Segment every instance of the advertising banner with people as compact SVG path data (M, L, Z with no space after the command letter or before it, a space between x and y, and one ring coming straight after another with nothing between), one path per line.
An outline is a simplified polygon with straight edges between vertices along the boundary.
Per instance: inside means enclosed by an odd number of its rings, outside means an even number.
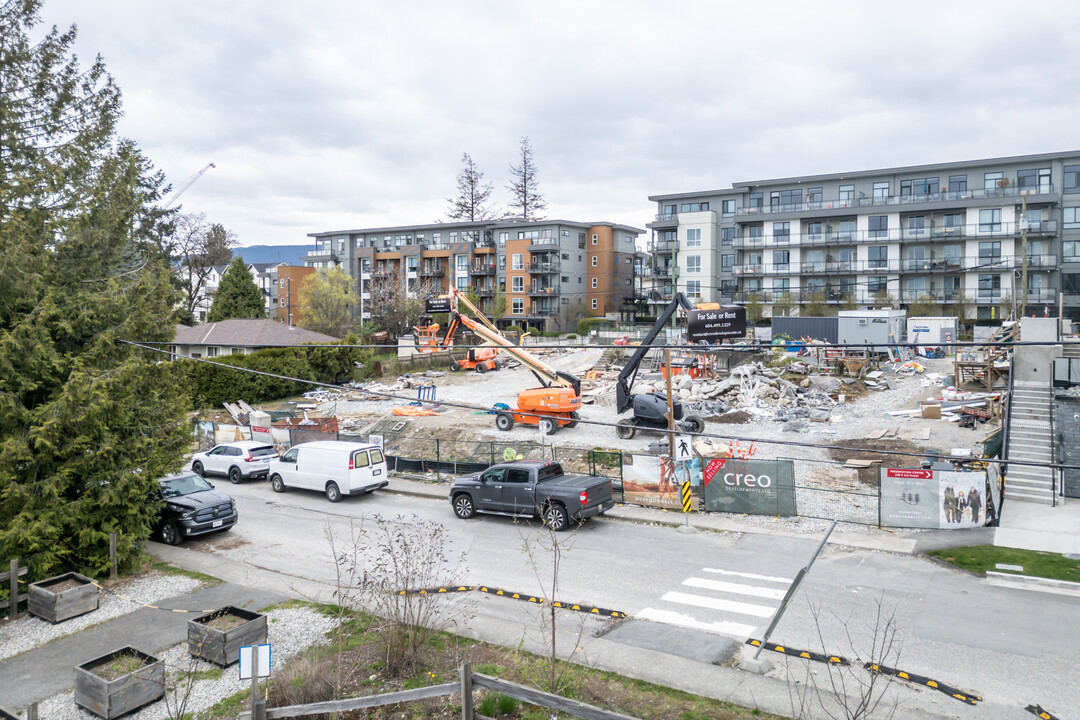
M883 468L881 472L881 526L888 527L946 529L964 529L983 526L986 522L986 472L933 471L927 469Z
M696 457L691 461L675 463L669 456L624 455L623 454L622 478L624 502L670 509L682 509L679 493L680 483L687 481L700 484L700 465Z
M729 458L725 459L703 459L702 482L706 511L712 511L781 516L794 516L796 512L793 463L789 460L749 460Z

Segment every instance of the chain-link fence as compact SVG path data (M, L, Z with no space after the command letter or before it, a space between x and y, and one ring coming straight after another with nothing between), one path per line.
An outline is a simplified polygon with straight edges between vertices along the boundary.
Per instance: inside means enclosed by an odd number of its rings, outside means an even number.
M799 516L876 526L880 526L880 466L876 464L866 468L852 468L836 462L810 460L799 458L783 458L791 461L794 467L796 512Z

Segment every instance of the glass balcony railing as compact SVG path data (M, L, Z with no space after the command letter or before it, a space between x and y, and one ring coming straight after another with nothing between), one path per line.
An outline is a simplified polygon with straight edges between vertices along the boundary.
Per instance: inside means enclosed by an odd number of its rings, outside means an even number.
M935 192L873 197L847 197L825 200L817 200L768 206L744 206L736 208L736 216L746 216L883 206L892 206L921 203L933 203L958 202L976 199L1016 197L1054 194L1053 184L1045 184L1040 187L1022 187L1011 185L1000 188L951 191L943 190Z

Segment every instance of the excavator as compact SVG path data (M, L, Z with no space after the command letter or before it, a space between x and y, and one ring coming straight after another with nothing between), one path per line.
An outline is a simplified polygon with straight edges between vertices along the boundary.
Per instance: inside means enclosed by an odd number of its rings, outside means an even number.
M449 309L451 320L448 333L460 323L495 347L485 348L510 355L527 367L538 379L542 387L524 390L518 395L516 408L501 410L496 414L495 425L499 430L508 431L517 423L537 426L546 434L552 434L561 427L572 428L576 426L581 405L581 380L573 375L553 368L504 337L487 317L477 309L457 289L451 288L449 295L431 299L427 302L427 312L431 314L445 312ZM457 309L458 302L463 302L476 315L479 322L459 313Z
M641 364L652 344L661 333L677 310L716 309L720 306L711 303L695 306L680 292L676 292L673 299L660 315L652 328L618 376L616 388L616 405L619 415L632 407L634 416L617 421L616 434L621 439L632 439L638 430L659 430L664 431L668 430L667 409L667 396L662 393L631 394L631 390ZM697 434L705 429L704 419L694 415L684 415L682 404L673 398L672 411L676 429Z

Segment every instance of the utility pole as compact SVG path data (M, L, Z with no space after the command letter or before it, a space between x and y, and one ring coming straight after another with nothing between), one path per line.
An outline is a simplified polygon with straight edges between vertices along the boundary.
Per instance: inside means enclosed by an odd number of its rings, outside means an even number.
M292 299L291 290L291 274L286 280L287 311L287 323L290 327L292 324L292 314L291 303Z
M671 358L671 351L670 347L665 347L664 351L665 355L666 380L667 398L667 416L669 448L669 456L673 462L676 455L675 450L675 420L673 414L672 381Z

